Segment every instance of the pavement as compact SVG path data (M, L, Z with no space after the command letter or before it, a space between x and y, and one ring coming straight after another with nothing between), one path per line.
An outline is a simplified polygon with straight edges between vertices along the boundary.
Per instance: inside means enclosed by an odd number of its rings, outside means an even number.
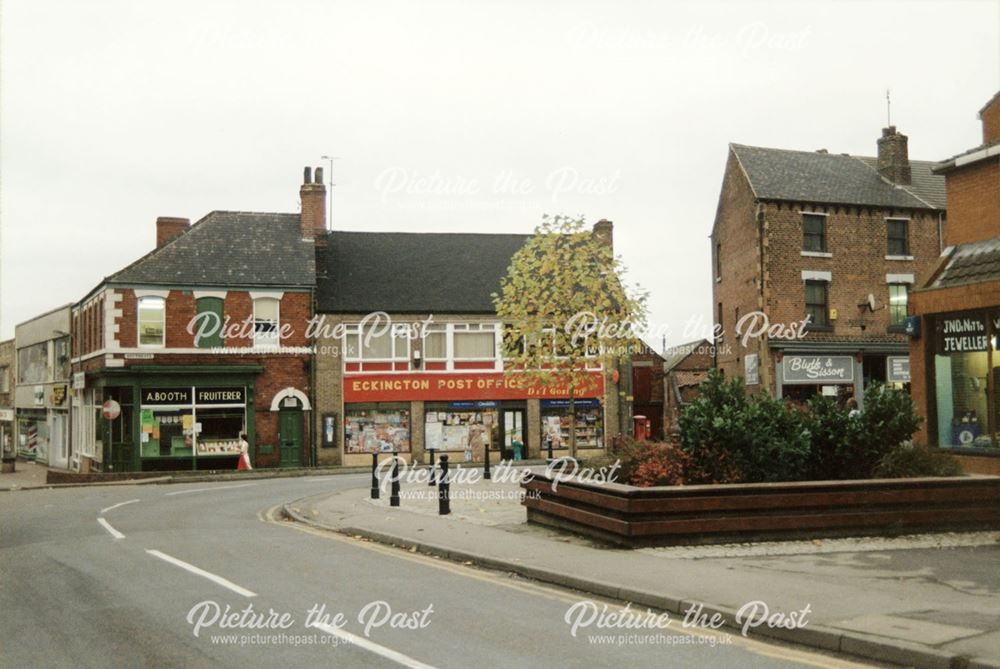
M399 509L389 507L389 490L382 490L379 500L371 500L367 489L354 489L307 497L285 505L285 513L292 519L318 527L456 561L510 573L596 596L630 603L634 607L683 615L718 614L726 626L750 637L767 638L903 666L960 669L1000 667L1000 532L946 533L890 538L864 538L710 546L631 549L611 547L560 531L528 524L516 482L482 481L452 485L451 515L439 517L436 489L423 482L403 482Z

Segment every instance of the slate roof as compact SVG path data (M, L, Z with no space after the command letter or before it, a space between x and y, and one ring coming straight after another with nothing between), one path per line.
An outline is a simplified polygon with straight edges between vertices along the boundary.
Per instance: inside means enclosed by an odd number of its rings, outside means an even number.
M106 283L142 285L173 285L251 287L256 286L311 287L315 280L315 255L313 242L303 240L299 214L213 211L198 221L182 234L106 279Z
M663 365L664 371L670 371L692 354L701 346L710 347L710 342L706 339L700 339L678 345L667 347L663 354L664 361Z
M937 277L930 287L936 288L994 281L1000 281L1000 236L991 239L955 246L952 252L950 259L944 269Z
M505 276L512 257L531 235L517 234L425 233L354 232L335 231L328 233L326 245L317 248L317 310L328 313L366 313L377 310L394 313L494 313L491 293L499 291L501 278Z
M816 203L870 206L892 208L945 209L944 178L930 171L937 163L929 161L910 161L913 184L906 186L893 184L877 173L877 159L872 157L766 148L733 144L729 145L739 161L757 198L763 200L777 200Z

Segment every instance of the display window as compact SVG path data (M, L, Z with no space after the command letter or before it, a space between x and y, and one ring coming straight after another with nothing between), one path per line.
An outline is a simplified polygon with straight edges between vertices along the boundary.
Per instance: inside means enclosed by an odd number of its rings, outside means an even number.
M239 435L246 430L245 388L182 387L178 388L143 388L140 392L140 452L143 458L170 457L201 457L234 456L239 454Z
M603 424L603 414L599 399L580 399L574 402L575 416L576 448L581 449L599 449L604 447ZM569 448L570 442L570 416L569 399L542 400L541 405L542 434L543 449L547 448L550 440L554 449Z
M991 382L995 393L996 383L1000 381L997 364L995 328L986 312L967 312L939 316L934 319L935 354L934 359L935 396L937 424L937 439L939 446L949 448L995 448L996 440L992 438L989 418L990 406L994 407L994 425L997 418L997 399L989 397Z
M345 449L346 453L399 452L410 452L410 418L409 405L404 403L365 404L345 405Z
M500 448L499 403L495 401L455 401L457 402L425 403L425 449L430 450L450 452L462 452L465 461L483 460L485 449L495 450Z

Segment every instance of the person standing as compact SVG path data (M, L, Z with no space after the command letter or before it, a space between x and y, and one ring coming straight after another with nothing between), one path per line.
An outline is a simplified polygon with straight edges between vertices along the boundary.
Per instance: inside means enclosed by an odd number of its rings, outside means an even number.
M241 432L239 436L239 446L240 454L237 469L240 470L251 470L252 468L249 456L249 444L247 440L248 435L244 432Z

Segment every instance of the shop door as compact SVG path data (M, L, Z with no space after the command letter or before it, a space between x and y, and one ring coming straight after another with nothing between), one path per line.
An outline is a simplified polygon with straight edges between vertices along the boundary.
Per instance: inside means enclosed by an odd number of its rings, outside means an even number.
M279 413L279 434L280 450L279 467L302 467L302 450L303 416L301 409L281 409Z
M526 410L522 409L503 409L501 423L504 430L502 459L508 460L518 458L527 460L527 438L525 427ZM521 444L519 455L514 447L515 440Z
M67 438L65 416L60 414L51 414L50 445L50 463L54 468L68 469L68 442Z

